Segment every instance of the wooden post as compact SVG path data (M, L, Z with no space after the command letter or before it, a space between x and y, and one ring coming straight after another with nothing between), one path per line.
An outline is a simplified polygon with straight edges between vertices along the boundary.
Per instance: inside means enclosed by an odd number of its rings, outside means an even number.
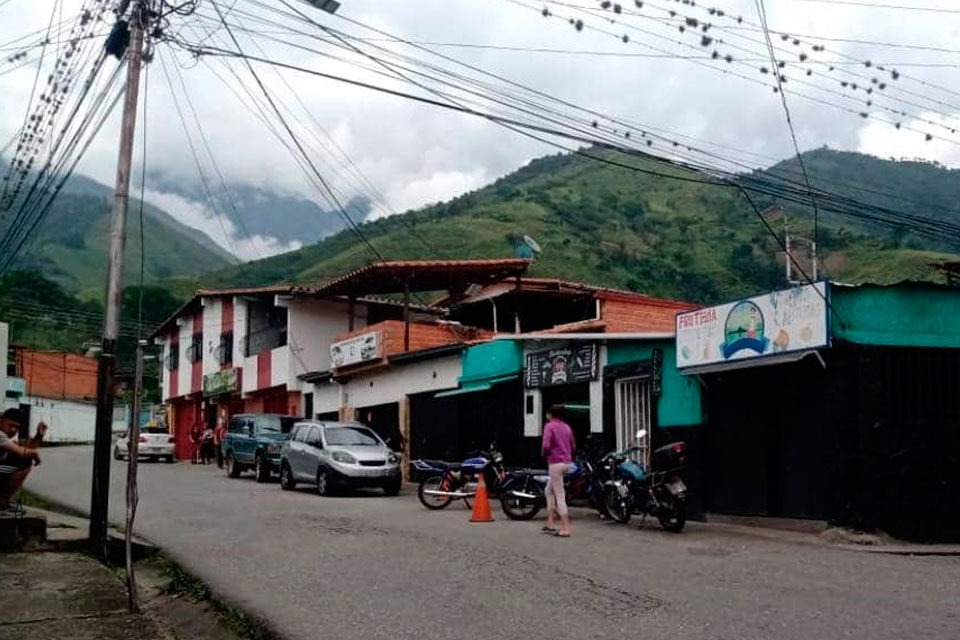
M408 275L404 281L404 353L409 352L410 340L410 311L409 307L410 303L410 276Z
M95 437L89 529L89 540L92 552L100 559L109 559L107 529L110 478L112 426L114 402L114 378L121 300L129 189L145 26L148 13L143 1L134 2L129 22L130 39L127 51L127 71L113 209L110 226L103 335L98 373Z
M398 414L400 434L403 440L403 449L401 457L401 463L403 482L409 482L410 444L410 401L408 396L403 396L400 400Z

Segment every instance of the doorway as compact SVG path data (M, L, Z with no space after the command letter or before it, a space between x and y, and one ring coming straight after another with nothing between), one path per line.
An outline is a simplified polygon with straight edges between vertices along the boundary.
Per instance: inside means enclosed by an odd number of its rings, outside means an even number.
M619 451L634 446L640 446L639 450L630 456L645 468L650 469L650 444L652 437L652 412L650 376L639 376L615 380L615 428L616 446ZM635 435L642 430L646 432L646 437L638 441Z
M541 392L543 412L541 423L545 423L547 410L554 405L564 405L567 409L567 421L574 433L578 446L584 446L590 435L590 394L588 381L574 384L550 386L541 388Z
M399 427L399 403L395 402L358 409L358 420L372 429L395 451L400 452L404 450L404 444Z

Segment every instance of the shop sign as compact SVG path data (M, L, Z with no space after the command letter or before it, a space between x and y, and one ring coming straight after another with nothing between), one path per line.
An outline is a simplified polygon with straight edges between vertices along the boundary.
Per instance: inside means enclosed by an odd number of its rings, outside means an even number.
M652 371L650 384L651 394L654 397L660 397L662 394L663 348L654 348L652 354Z
M348 339L330 344L331 368L335 369L380 359L383 357L382 350L381 332L376 331L357 335Z
M7 376L7 386L6 393L10 395L17 396L25 395L26 391L26 379L20 377Z
M596 379L598 359L597 348L595 344L586 344L573 347L564 347L529 353L526 356L524 381L527 388L534 388L573 383Z
M202 382L203 396L214 396L234 393L239 392L239 370L236 368L231 368L204 375Z
M773 356L829 346L830 340L829 333L828 292L826 283L817 283L774 292L732 303L684 313L677 316L676 325L677 368L682 369L720 363Z

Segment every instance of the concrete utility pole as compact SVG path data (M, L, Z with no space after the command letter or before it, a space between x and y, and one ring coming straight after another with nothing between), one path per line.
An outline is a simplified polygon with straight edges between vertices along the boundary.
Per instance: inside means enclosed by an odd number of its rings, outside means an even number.
M111 457L110 453L114 402L114 378L119 330L119 316L121 302L126 223L129 199L129 190L140 78L143 54L145 22L148 18L148 1L134 0L129 23L129 44L127 52L127 74L122 119L114 204L111 220L105 300L105 315L98 373L96 423L89 533L90 550L100 558L107 559L107 527Z

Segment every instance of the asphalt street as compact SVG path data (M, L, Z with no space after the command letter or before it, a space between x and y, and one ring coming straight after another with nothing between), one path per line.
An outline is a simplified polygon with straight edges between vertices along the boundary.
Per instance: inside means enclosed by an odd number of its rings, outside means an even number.
M459 504L437 513L424 510L410 490L393 499L377 494L322 498L307 488L284 493L277 484L256 484L250 476L232 481L214 466L142 463L138 534L151 540L225 598L268 620L277 631L290 639L376 639L480 637L540 639L638 637L651 640L684 638L711 640L868 638L872 640L915 638L954 640L960 636L960 558L882 556L723 534L694 523L680 535L668 534L649 522L643 527L605 524L592 518L574 521L574 538L555 540L538 532L543 521L512 522L494 505L495 523L469 524L469 512ZM28 489L81 510L89 510L91 447L46 449L42 464L28 480ZM122 522L125 463L113 463L111 520Z

